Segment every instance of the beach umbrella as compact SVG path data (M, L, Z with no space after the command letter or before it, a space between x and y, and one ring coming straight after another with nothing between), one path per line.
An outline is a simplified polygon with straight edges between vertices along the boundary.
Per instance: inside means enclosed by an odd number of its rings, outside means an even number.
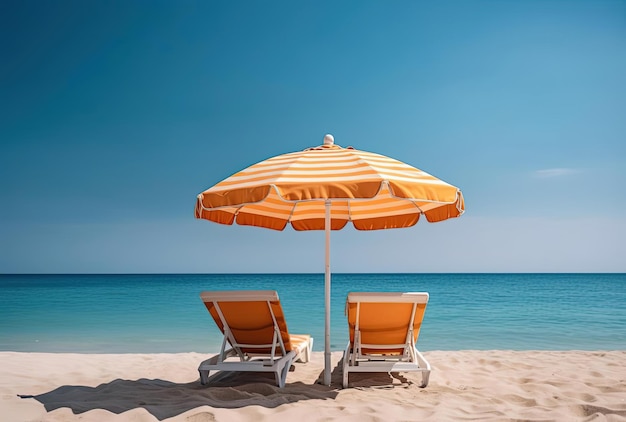
M276 156L257 163L225 179L198 195L195 208L195 217L227 225L238 224L282 230L289 224L296 230L325 230L325 353L324 385L330 385L331 364L330 337L330 231L342 229L350 221L357 230L371 230L412 227L422 215L429 222L437 222L462 215L464 211L464 200L460 189L405 163L383 155L335 145L333 135L325 135L323 145Z

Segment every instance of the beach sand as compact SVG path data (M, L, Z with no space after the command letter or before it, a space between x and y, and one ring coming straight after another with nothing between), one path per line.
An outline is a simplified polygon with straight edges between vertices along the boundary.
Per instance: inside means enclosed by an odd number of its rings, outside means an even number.
M208 356L196 353L170 354L72 354L0 352L0 420L12 422L31 421L187 421L191 422L222 421L393 421L523 420L542 421L626 421L626 351L589 352L577 351L432 351L423 353L433 366L428 388L418 388L419 374L355 374L350 376L351 388L341 389L340 352L333 352L332 360L334 367L331 387L319 385L323 370L323 353L315 352L310 363L294 363L284 389L277 388L272 376L261 374L238 374L218 375L211 386L200 386L197 365Z

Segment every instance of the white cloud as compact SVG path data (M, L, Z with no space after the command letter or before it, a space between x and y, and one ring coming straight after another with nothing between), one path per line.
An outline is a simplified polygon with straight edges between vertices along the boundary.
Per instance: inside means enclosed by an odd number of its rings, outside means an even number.
M577 169L567 168L552 168L550 169L545 169L534 171L534 175L538 177L543 178L561 177L570 175L575 174L581 171Z

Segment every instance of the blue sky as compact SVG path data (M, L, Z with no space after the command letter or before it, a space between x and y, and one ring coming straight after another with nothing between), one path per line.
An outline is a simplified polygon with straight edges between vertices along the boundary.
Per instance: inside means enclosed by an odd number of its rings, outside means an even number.
M343 1L267 2L31 1L3 1L0 15L0 273L269 272L324 272L324 232L276 232L257 228L219 225L193 218L195 195L236 171L268 157L321 144L324 134L333 133L336 143L395 157L463 189L467 211L460 219L430 225L423 220L411 229L358 232L350 227L332 234L331 263L334 272L626 272L626 116L626 1Z

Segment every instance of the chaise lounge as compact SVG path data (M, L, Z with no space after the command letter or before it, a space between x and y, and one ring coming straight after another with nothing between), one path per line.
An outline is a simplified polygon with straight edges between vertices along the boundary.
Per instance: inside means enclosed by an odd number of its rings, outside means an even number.
M209 384L210 371L274 372L277 385L281 388L285 386L286 377L292 363L296 361L309 362L313 341L309 335L293 335L288 332L283 310L276 291L205 291L199 295L223 335L220 353L202 362L198 368L201 384Z
M399 293L373 292L355 293L348 293L346 304L346 312L349 328L349 342L343 354L343 388L349 387L349 374L355 372L421 372L422 378L420 387L427 387L431 366L414 345L417 341L429 297L428 293Z

